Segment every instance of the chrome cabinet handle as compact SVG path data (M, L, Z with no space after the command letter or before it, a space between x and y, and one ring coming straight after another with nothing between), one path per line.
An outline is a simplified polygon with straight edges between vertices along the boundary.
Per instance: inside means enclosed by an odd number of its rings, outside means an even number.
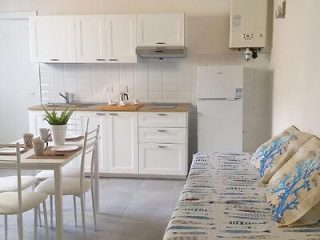
M117 61L118 61L118 59L109 59L109 61L114 61L112 62Z
M167 146L163 146L159 145L158 148L163 149L167 148Z
M96 113L96 115L101 116L106 116L106 114L104 113Z
M158 116L167 116L167 114L159 113Z
M158 42L155 44L159 45L163 45L167 43L165 42Z
M51 59L49 60L51 61L59 61L59 59L55 58Z
M99 59L96 59L96 61L106 61L106 59L101 58L97 58Z
M109 115L114 116L118 116L120 114L116 113L109 113Z
M168 131L166 130L158 130L158 132L162 133L166 133Z

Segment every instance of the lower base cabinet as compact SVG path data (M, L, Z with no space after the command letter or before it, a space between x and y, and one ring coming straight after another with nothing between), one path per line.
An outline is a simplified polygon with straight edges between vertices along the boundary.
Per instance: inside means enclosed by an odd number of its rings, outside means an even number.
M67 135L84 134L86 126L86 120L89 119L89 131L91 131L100 125L99 152L99 168L102 176L124 176L154 175L157 177L176 176L180 178L187 176L188 166L188 114L171 112L167 113L159 112L160 113L149 112L145 113L131 112L114 112L76 111L73 115L68 124ZM35 136L39 136L39 128L44 127L49 127L47 123L43 121L44 111L29 111L29 120L30 130ZM75 168L80 168L80 156L75 160L70 162L66 167ZM90 161L86 161L85 171L90 172Z
M107 138L106 139L104 146L107 150L107 173L138 174L138 137L137 116L137 112L113 112L111 113L106 113L105 122L106 120L106 134L103 136Z
M139 173L142 174L170 175L186 175L187 173L186 148L185 144L168 144L146 143L140 143L139 146Z

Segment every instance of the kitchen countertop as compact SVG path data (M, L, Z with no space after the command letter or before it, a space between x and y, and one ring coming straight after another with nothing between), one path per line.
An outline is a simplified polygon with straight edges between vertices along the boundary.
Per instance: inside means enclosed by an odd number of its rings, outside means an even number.
M144 105L135 111L138 112L187 112L191 109L191 104L187 103L175 103L176 107L174 108L155 108L151 107L155 104L151 104L147 103L148 104L142 104ZM101 111L98 107L102 105L103 104L75 104L76 110L77 111ZM42 105L36 105L28 108L28 110L33 111L41 111L43 110ZM67 105L66 105L61 104L57 105L56 110L59 111L64 110ZM46 109L51 110L53 109L53 104L45 104L47 105L43 105ZM126 111L125 109L122 111ZM120 111L122 110L117 110Z

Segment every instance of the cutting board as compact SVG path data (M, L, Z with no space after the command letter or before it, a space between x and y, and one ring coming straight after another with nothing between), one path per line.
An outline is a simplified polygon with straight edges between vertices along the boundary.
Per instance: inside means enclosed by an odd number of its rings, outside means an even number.
M136 111L144 105L142 104L128 104L124 106L114 105L102 105L96 106L97 110L104 111Z

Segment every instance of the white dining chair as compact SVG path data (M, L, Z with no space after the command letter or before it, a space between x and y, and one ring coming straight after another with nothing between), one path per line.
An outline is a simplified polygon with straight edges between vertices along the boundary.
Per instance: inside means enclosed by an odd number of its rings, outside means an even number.
M96 218L94 189L94 159L98 159L96 158L97 150L96 152L99 136L99 126L95 129L89 132L88 129L89 123L89 119L87 119L86 124L86 130L84 136L84 140L81 158L80 169L80 177L68 177L62 176L62 191L63 195L69 195L73 196L74 202L74 212L75 222L77 226L76 198L76 197L80 198L82 218L83 236L86 240L86 232L85 209L85 203L84 194L90 190L91 190L94 224L96 231ZM55 182L53 178L49 178L39 183L39 185L35 189L36 192L42 192L52 196L55 194ZM86 160L90 160L90 179L85 178L85 173L84 171ZM49 207L52 209L52 201ZM51 220L52 218L52 211L51 212Z
M17 186L16 176L7 176L5 177L0 177L0 193L3 192L8 192L17 191L18 187ZM24 190L30 187L34 186L38 183L38 179L36 177L32 176L21 176L21 189ZM8 145L4 144L0 144L0 147L5 147Z
M17 191L1 192L0 195L0 215L4 215L5 235L5 239L8 240L8 223L7 219L9 215L17 215L18 233L18 239L23 240L23 217L22 213L26 212L33 209L34 211L34 239L37 240L37 211L38 207L42 202L44 210L46 209L46 205L45 201L47 197L47 194L43 193L30 192L22 191L21 161L20 154L20 144L18 143L14 145L6 145L6 147L16 147L16 154L17 158L16 161L8 160L0 160L0 169L16 169L16 176L15 183L16 181ZM46 211L44 213L46 239L49 239L48 230L48 225Z

